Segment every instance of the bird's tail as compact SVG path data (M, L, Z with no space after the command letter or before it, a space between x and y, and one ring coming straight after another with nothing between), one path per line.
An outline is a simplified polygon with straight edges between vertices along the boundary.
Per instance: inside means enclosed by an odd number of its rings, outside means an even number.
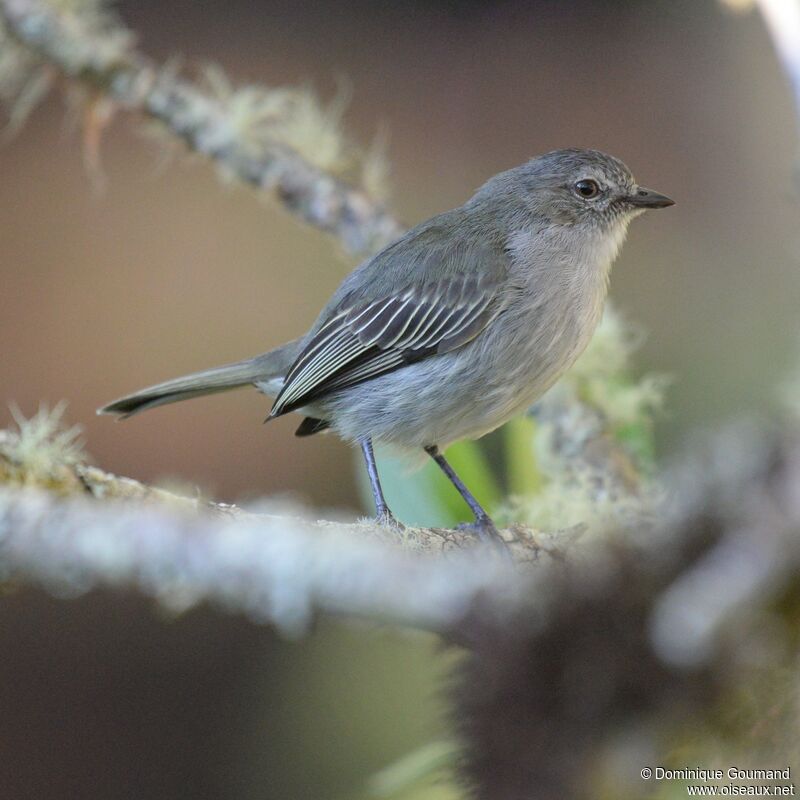
M99 409L96 413L114 415L122 419L155 407L184 400L225 391L252 384L268 384L286 374L298 351L300 340L295 340L264 354L238 362L224 365L167 381L144 389L115 401Z

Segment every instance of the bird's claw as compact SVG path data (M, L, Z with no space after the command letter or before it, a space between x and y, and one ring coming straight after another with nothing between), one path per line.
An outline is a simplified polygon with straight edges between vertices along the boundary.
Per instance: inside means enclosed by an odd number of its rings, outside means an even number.
M456 526L456 530L472 534L485 543L492 544L499 547L504 550L508 551L508 546L491 519L487 517L484 519L478 519L469 523L462 523Z
M375 520L376 524L399 532L405 530L405 527L389 510L377 513Z

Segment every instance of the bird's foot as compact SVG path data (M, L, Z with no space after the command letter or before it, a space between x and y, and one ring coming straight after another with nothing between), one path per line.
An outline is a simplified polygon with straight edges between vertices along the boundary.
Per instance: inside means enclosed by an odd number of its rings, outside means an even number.
M475 536L483 542L495 545L507 551L508 545L499 532L492 520L488 516L477 518L474 522L468 523L462 523L455 527L457 530L470 533Z
M397 532L405 531L405 526L387 509L378 512L376 516L375 521L377 525L388 528Z

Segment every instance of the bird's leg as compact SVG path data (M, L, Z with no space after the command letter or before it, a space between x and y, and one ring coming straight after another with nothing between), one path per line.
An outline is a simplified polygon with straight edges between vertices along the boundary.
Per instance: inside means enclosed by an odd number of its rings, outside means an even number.
M474 531L481 540L488 542L505 544L492 520L440 452L437 446L433 445L424 448L448 478L468 505L475 516L475 520L473 524L462 526L465 528Z
M403 527L390 511L383 492L378 473L372 442L370 438L365 438L360 442L365 461L376 509L376 517L379 524L395 527Z

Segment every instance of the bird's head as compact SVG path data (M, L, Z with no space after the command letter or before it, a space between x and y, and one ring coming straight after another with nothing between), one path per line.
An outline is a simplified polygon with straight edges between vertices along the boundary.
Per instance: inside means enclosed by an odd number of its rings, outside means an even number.
M625 227L631 219L646 210L671 206L675 202L663 194L639 186L627 166L619 159L596 150L564 149L550 152L533 159L521 166L495 176L481 188L473 200L482 203L490 202L508 208L514 216L529 215L536 219L560 226L578 226L593 230Z

